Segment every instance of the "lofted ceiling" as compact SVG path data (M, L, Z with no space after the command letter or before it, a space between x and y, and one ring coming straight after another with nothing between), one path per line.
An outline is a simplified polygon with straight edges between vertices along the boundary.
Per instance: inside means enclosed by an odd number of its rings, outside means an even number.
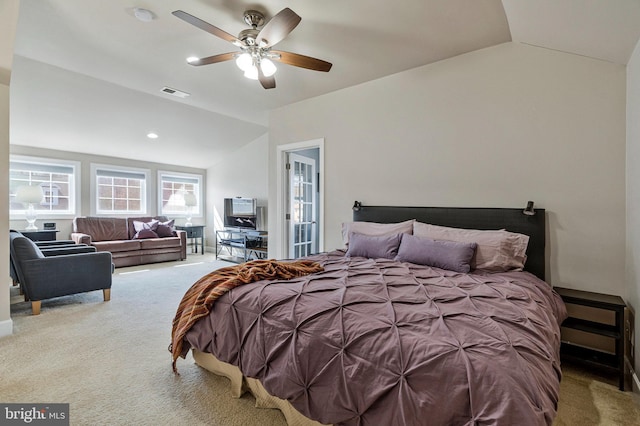
M640 0L558 0L409 0L402 2L359 0L296 1L264 0L259 3L227 0L21 0L15 40L11 85L11 144L30 146L121 157L204 168L216 163L220 157L266 134L269 110L482 48L512 41L568 52L626 65L640 35ZM171 12L179 8L234 35L249 27L241 20L244 10L257 9L269 18L287 6L303 18L301 22L276 48L322 59L334 63L330 73L317 72L277 63L276 89L264 90L257 81L246 79L232 61L197 67L186 64L187 56L202 57L239 50L234 46L173 16ZM151 10L156 19L143 23L134 17L133 6ZM172 97L160 91L166 86L192 94L184 99ZM152 130L160 137L152 142L144 136Z

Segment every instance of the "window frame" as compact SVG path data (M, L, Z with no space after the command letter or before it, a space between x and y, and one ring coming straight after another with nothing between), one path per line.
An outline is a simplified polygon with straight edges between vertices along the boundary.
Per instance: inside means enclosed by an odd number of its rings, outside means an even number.
M53 158L24 155L10 155L9 160L9 167L8 188L10 198L11 179L11 163L22 163L34 165L40 165L48 167L70 167L73 171L71 179L69 181L69 209L57 212L54 210L37 210L38 219L71 219L77 216L81 205L81 162L77 161ZM23 220L25 215L26 209L11 209L9 197L9 220Z
M91 177L91 186L90 191L91 203L90 208L91 214L95 216L116 217L149 216L149 200L150 170L146 169L108 164L90 163ZM107 172L122 173L136 175L144 175L144 179L140 194L141 208L139 211L109 211L107 212L98 210L98 172Z
M199 174L162 170L158 170L157 175L157 210L159 215L170 216L182 216L186 215L186 211L178 212L180 211L164 211L163 200L163 182L170 179L164 179L167 177L174 177L180 179L190 179L197 180L198 190L196 196L198 203L195 210L191 212L191 217L200 218L204 216L204 188L203 190L204 175Z

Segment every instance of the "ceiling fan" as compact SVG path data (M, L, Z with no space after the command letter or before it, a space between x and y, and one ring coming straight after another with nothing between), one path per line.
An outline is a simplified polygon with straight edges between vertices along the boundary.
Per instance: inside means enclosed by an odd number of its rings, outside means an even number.
M188 63L195 66L206 65L235 59L238 66L244 72L244 76L251 79L258 80L265 89L276 88L274 74L277 68L272 61L276 61L286 64L313 70L327 72L331 69L332 64L322 60L300 54L271 49L273 46L283 40L300 22L302 18L286 7L265 24L265 18L261 12L254 10L248 10L244 12L244 21L253 28L243 30L236 37L200 19L181 10L177 10L171 13L180 19L224 40L228 41L240 48L239 52L224 53L203 58L188 58Z

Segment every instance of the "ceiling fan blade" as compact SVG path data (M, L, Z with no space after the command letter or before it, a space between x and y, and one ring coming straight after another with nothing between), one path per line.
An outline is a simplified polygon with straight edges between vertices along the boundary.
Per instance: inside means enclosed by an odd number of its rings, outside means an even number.
M331 63L315 58L299 54L281 51L271 50L270 53L275 53L281 57L269 57L275 60L290 65L318 71L327 72L331 69L332 65Z
M230 60L234 59L237 53L233 52L228 53L220 54L188 61L189 65L198 66L211 64Z
M258 71L258 74L259 80L264 89L271 89L276 87L276 84L275 79L273 75L269 77L265 76L260 66L257 67Z
M302 18L289 8L285 8L277 14L268 22L263 27L256 38L257 46L266 47L273 46L284 39L299 23Z
M230 42L238 46L242 46L243 44L238 38L200 19L181 10L177 10L171 13L186 22L191 24L213 35Z

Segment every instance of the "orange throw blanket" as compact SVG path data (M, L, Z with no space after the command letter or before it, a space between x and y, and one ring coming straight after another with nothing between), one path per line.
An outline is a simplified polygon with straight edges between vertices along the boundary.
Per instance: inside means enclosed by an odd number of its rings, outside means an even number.
M169 349L172 354L172 368L177 374L176 363L178 356L184 358L189 348L183 351L183 338L197 320L209 314L211 307L216 300L231 289L240 285L267 279L290 279L322 271L323 267L318 263L306 260L290 261L277 261L272 260L256 260L233 266L222 268L205 275L188 289L180 303L173 322L172 333L172 342Z

